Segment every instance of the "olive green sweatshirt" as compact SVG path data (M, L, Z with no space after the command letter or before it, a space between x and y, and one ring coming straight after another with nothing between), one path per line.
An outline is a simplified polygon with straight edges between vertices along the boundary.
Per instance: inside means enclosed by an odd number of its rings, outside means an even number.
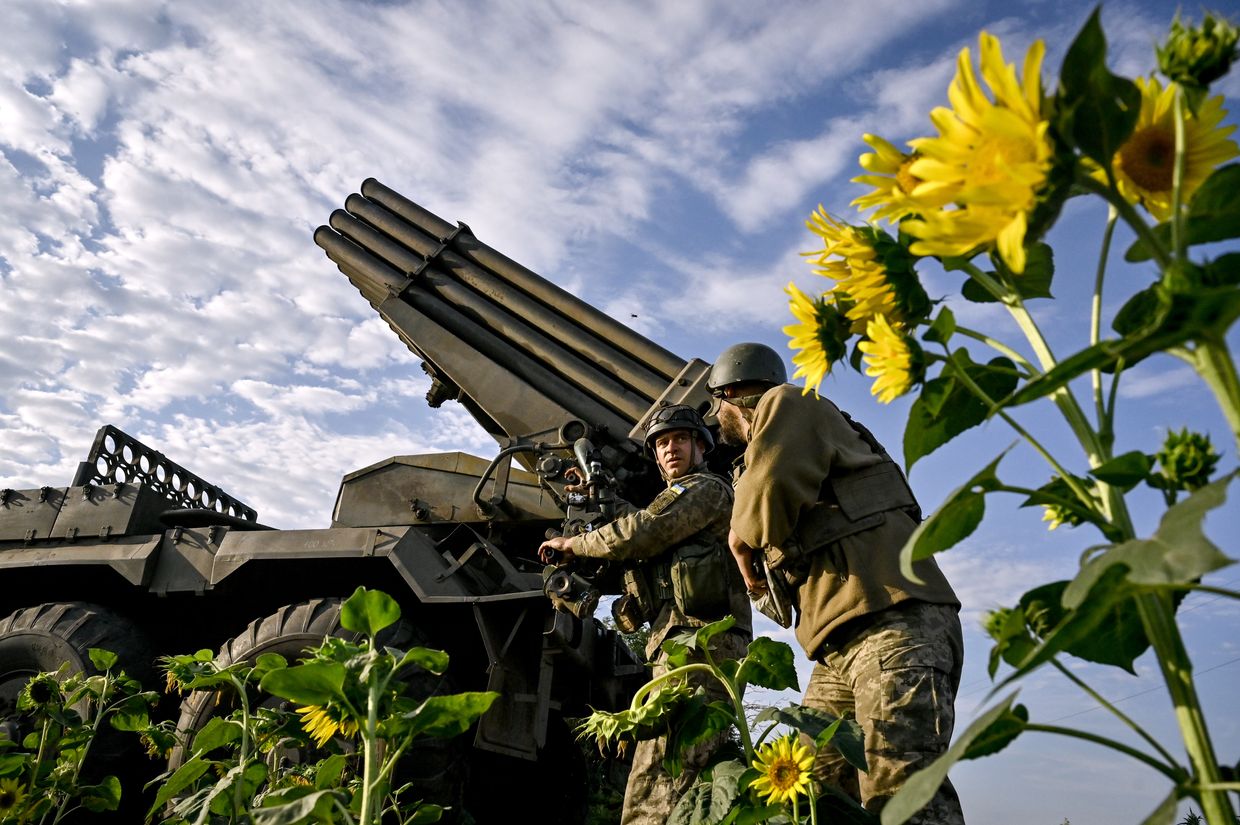
M745 470L736 482L731 527L742 540L756 549L785 547L796 539L797 520L820 500L825 483L884 461L846 420L835 405L824 398L802 394L800 388L787 384L768 390L755 407L745 459ZM841 644L857 624L846 623L909 599L960 606L957 598L933 558L916 563L915 572L926 584L917 584L904 577L899 568L899 552L917 524L901 510L889 510L881 524L838 540L811 555L800 571L805 576L798 588L797 637L809 658L821 658L825 644Z

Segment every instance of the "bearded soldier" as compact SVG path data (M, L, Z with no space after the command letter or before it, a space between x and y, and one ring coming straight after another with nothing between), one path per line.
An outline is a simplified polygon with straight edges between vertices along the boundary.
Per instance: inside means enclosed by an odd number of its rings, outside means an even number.
M737 480L728 542L752 596L761 600L787 587L796 606L796 636L806 655L816 662L803 702L837 716L854 716L864 732L868 770L860 774L834 752L821 752L814 771L876 813L909 777L947 750L954 722L954 697L960 683L963 649L958 600L933 558L913 565L920 584L903 576L898 555L920 519L920 512L902 472L871 433L827 400L788 384L783 359L772 349L760 344L739 344L725 350L713 365L707 385L717 400L721 440L745 448L743 469ZM963 823L959 799L947 780L914 823ZM771 581L755 567L756 552Z
M616 519L580 536L551 538L539 547L542 558L579 556L621 562L625 567L625 593L612 610L621 629L632 632L644 621L652 626L645 653L653 661L653 677L667 673L666 654L659 647L671 633L704 626L729 614L737 618L734 627L712 639L711 654L715 660L743 658L752 635L749 602L742 579L726 548L733 491L725 480L707 470L704 457L714 444L712 435L694 408L675 404L658 410L648 419L645 436L646 449L652 453L668 486L643 510L621 502ZM625 795L622 824L664 825L680 796L692 785L713 754L729 737L721 732L685 752L682 772L675 779L663 768L667 737L643 740L637 746ZM711 700L730 701L720 684L713 678L693 673L689 685L704 687Z

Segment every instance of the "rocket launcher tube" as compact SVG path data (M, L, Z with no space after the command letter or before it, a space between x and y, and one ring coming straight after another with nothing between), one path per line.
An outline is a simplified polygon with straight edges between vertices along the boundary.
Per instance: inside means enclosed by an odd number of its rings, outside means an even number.
M409 259L406 247L424 258L435 255L440 270L489 301L524 319L553 341L558 341L579 357L592 364L591 371L597 371L637 392L648 407L666 390L667 379L644 363L618 350L606 339L568 318L495 275L479 267L449 249L441 250L439 241L427 235L384 207L354 193L346 201L346 211L333 212L330 226L383 257L399 268L411 271L415 268L405 264ZM384 250L401 250L389 256Z
M623 385L613 380L520 319L506 312L436 269L427 267L404 290L424 289L472 318L520 351L534 357L628 420L639 420L655 399L640 397ZM332 216L332 227L393 266L407 269L417 266L417 256L338 209Z
M541 277L473 237L472 233L462 232L454 239L452 247L465 258L529 294L568 318L576 318L619 349L646 364L666 381L672 380L685 367L685 360L668 351L592 306ZM433 237L446 237L455 227L370 177L362 184L361 194L392 211Z

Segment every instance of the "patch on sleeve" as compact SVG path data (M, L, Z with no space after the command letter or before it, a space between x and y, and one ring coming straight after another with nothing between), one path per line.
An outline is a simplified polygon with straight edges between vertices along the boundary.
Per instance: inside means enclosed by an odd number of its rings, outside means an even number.
M674 483L657 496L646 509L651 514L656 516L661 514L671 507L688 488L678 483Z

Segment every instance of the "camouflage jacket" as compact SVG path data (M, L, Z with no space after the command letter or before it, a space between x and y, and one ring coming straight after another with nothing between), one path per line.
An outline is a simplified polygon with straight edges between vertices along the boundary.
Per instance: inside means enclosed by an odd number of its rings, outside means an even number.
M673 481L646 508L640 509L621 501L614 520L590 532L573 538L569 549L578 556L639 564L656 565L669 563L674 550L685 545L720 546L725 554L733 494L727 481L699 466L692 472ZM657 614L651 622L651 633L647 651L649 656L674 628L700 627L719 617L691 617L678 609L673 598L665 593ZM735 630L749 637L752 633L749 602L742 579L734 564L727 564L731 612L737 619Z

